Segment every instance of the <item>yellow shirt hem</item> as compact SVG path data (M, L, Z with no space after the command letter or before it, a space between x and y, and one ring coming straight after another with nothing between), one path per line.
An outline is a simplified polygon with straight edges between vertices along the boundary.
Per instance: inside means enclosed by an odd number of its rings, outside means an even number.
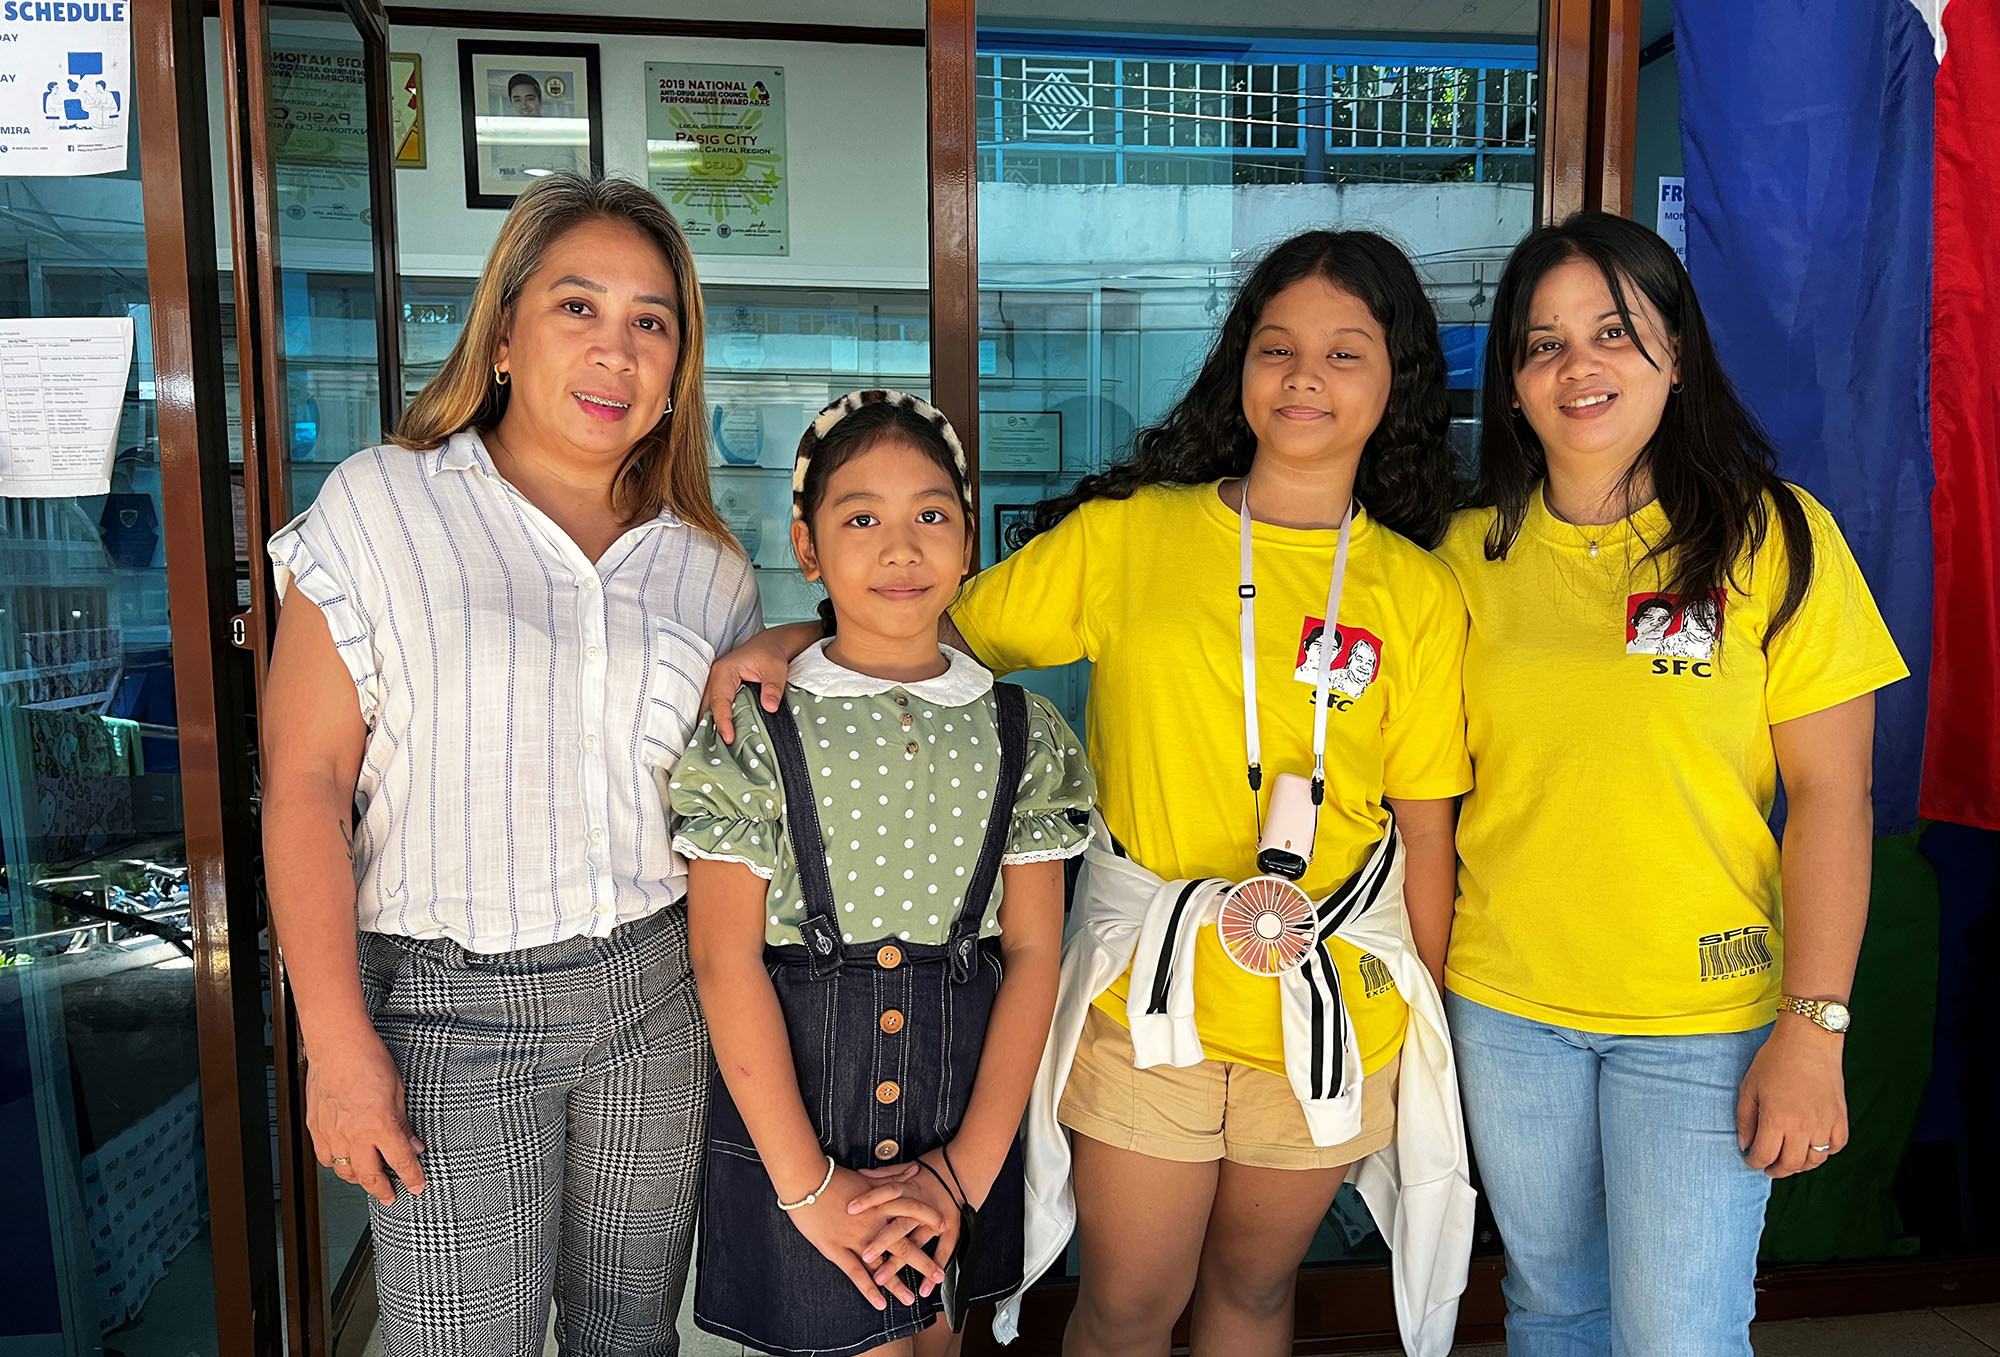
M1408 1015L1407 1008L1392 1040L1377 1050L1363 1054L1362 1066L1363 1077L1372 1076L1392 1063L1401 1051L1407 1036ZM1283 1078L1289 1078L1283 1064L1245 1057L1239 1053L1215 1048L1204 1038L1204 1047L1208 1059L1249 1066ZM1098 995L1093 1001L1093 1007L1129 1030L1130 1024L1126 1009L1127 997L1113 988ZM1120 981L1129 984L1129 968Z
M1638 1017L1577 1012L1540 1004L1481 984L1447 967L1445 989L1450 993L1513 1017L1576 1031L1613 1036L1682 1036L1727 1034L1751 1031L1775 1021L1778 995L1775 990L1751 1005L1712 1012Z

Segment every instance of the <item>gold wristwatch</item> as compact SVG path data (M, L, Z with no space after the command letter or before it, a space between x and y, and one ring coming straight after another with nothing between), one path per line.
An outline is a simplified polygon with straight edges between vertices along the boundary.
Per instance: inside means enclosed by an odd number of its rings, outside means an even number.
M1804 999L1786 995L1778 1001L1779 1012L1789 1012L1806 1018L1824 1030L1837 1035L1846 1033L1851 1025L1851 1014L1846 1005L1837 1001Z

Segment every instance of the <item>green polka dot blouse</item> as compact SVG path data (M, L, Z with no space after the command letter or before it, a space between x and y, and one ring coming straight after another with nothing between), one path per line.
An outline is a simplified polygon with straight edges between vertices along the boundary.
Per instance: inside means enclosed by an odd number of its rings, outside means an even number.
M851 682L823 695L794 684L786 690L807 753L843 940L853 944L893 938L924 944L943 943L960 908L985 834L999 763L997 719L989 678L980 694L955 706L938 699L965 695L962 666L954 665L955 684L891 686L870 695ZM710 717L704 717L670 780L670 807L676 818L674 848L685 856L737 862L768 881L766 939L769 945L799 944L804 904L784 816L786 800L761 712L747 692L734 703L737 743L723 743ZM1090 832L1073 823L1066 812L1088 812L1096 789L1077 737L1045 698L1029 694L1029 748L1003 859L1007 865L1072 857L1084 851ZM997 881L985 909L982 934L996 934L1004 883Z

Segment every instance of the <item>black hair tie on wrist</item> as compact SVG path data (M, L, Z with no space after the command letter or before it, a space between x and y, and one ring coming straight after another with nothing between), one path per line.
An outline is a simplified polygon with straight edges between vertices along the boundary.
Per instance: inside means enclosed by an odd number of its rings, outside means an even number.
M967 1311L968 1292L974 1283L979 1241L977 1210L965 1194L947 1148L940 1146L940 1152L954 1180L950 1182L921 1156L916 1161L937 1179L958 1207L960 1228L956 1246L944 1265L944 1280L940 1289L944 1315L953 1333L962 1333Z

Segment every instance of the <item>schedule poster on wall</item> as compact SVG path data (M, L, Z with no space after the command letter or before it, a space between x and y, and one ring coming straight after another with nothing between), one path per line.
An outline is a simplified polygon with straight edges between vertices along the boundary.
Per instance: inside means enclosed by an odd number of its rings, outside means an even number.
M646 66L647 98L648 185L672 207L696 252L787 256L789 241L784 75L781 67L648 62Z
M372 221L370 190L366 71L362 52L357 48L327 48L285 43L270 49L271 110L270 133L282 230L293 236L362 241L370 240Z
M130 48L128 4L121 0L104 3L0 3L0 176L67 176L124 172L127 165Z

